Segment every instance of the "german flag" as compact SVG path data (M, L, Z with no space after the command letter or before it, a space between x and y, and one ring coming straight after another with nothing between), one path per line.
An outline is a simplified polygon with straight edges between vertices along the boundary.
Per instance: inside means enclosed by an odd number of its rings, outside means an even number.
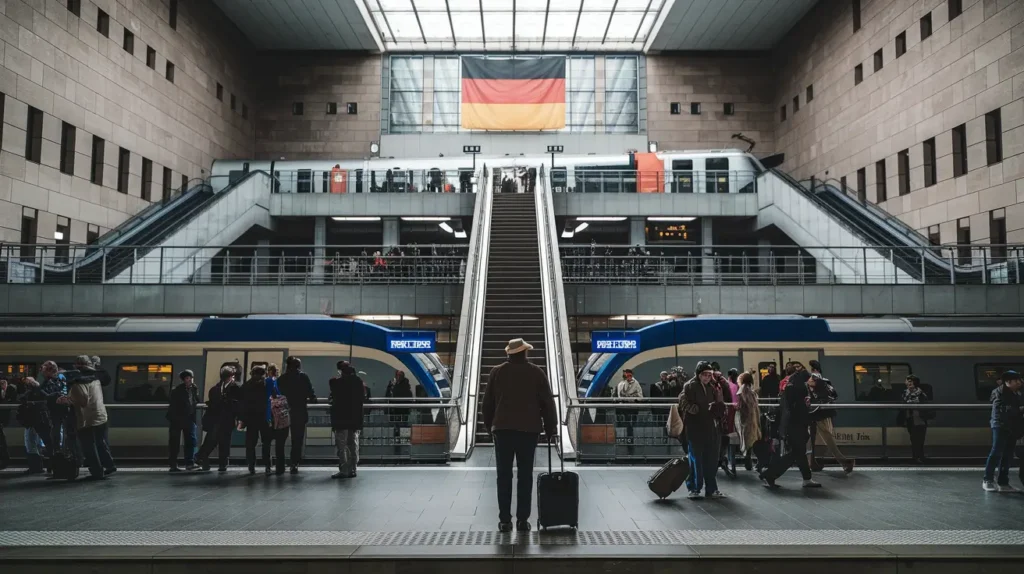
M565 57L542 57L527 59L487 59L480 57L462 57L461 126L466 129L509 131L533 131L561 129L565 127Z

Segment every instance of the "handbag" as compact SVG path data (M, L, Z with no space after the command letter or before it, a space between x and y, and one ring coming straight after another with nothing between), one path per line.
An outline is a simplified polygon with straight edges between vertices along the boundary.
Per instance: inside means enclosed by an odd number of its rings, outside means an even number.
M674 438L678 438L683 435L685 428L683 419L679 413L677 405L673 405L670 409L668 420L666 426L666 431L668 436Z
M290 427L290 417L288 401L283 395L278 395L270 399L271 412L272 416L272 425L274 429L282 429Z

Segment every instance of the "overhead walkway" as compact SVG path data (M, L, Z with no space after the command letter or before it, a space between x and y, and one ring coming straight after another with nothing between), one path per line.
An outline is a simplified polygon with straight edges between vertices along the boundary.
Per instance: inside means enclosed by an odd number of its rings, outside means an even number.
M23 250L14 258L9 252L2 261L8 283L86 284L133 283L134 278L140 276L150 278L150 282L169 284L190 282L221 249L204 247L228 245L254 226L273 228L269 207L272 176L260 171L250 173L230 186L215 192L209 182L202 182L169 202L154 204L139 214L105 235L95 245L67 247L65 254L56 246Z

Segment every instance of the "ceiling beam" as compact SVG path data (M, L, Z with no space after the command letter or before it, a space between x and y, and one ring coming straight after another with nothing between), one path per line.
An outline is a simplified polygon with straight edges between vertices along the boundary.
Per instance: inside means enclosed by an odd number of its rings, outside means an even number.
M544 25L542 35L542 48L546 41L546 34L547 28L550 9L550 4L551 0L547 0L544 19Z
M453 21L450 9L449 0L445 0L446 10L453 41L453 46L457 46L457 38L454 30Z
M410 2L419 30L421 34L421 38L424 44L427 45L427 40L424 32L423 27L416 8L416 4L414 0L411 0Z
M578 31L579 24L584 6L586 0L581 0L580 8L579 9L572 39L570 48L575 46L576 39Z
M615 0L613 4L612 11L611 9L609 20L606 26L606 29L602 38L601 44L604 45L607 39L608 34L611 26L612 21L614 17L617 6L618 0Z
M643 26L643 24L650 10L653 0L648 0L648 2L640 21L638 24L636 31L633 37L632 41L635 45Z
M484 20L484 15L483 0L479 0L479 6L481 25L481 33L483 46L486 51L486 32Z
M383 9L380 3L380 0L375 0L379 11L383 19L388 32L392 39L392 44L397 44L397 40L392 29L388 20L386 12Z
M516 0L513 0L512 5L512 51L515 52L516 48L516 22L517 18L516 7Z

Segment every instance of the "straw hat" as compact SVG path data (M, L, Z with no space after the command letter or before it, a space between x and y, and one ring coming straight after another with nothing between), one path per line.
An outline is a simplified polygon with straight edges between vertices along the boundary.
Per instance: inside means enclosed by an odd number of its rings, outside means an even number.
M512 355L527 351L532 350L534 347L521 338L511 339L505 349L506 355Z

